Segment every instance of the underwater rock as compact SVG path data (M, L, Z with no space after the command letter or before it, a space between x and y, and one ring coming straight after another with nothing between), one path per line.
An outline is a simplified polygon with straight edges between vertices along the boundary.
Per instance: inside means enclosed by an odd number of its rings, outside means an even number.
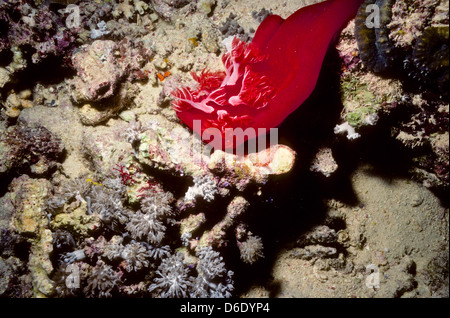
M213 247L218 248L223 247L226 243L226 235L228 230L232 227L237 225L237 218L242 215L246 211L250 204L243 196L237 196L231 200L227 207L227 212L224 218L215 225L211 230L207 231L206 230L199 240L191 240L191 247Z
M125 107L130 105L138 92L137 88L132 82L136 79L140 79L141 67L150 58L151 50L143 48L142 43L134 43L126 38L117 43L109 40L96 40L90 45L85 45L75 52L72 58L72 62L77 72L77 76L70 81L72 99L78 104L82 105L79 111L81 122L86 125L96 125L104 122L116 114Z
M343 30L342 35L337 47L341 60L340 92L343 109L340 116L342 123L335 126L335 134L346 133L347 139L352 140L359 138L364 130L371 126L376 126L380 117L388 114L400 104L404 103L404 92L402 83L399 79L382 77L369 71L364 67L358 52L358 47L355 37L355 24L350 23L347 28Z
M380 282L380 287L377 293L377 297L386 298L398 298L404 296L408 292L414 289L417 283L416 280L416 265L410 256L405 256L396 264L391 265L382 276L383 278Z
M32 275L34 291L36 297L47 297L53 295L55 286L53 281L49 277L53 271L53 265L50 257L53 250L53 241L52 234L50 229L46 229L42 231L40 240L31 246L29 262L28 267Z
M436 8L439 2L443 3L446 2L448 7L448 1L425 0L415 1L397 1L391 5L392 9L392 16L391 20L387 26L390 31L389 38L396 47L408 50L422 34L424 29L428 27L431 21L434 20L433 24L436 25L441 18L437 17L440 15L436 12ZM447 24L448 22L448 10L447 12Z
M112 11L112 15L116 18L125 17L127 20L138 19L137 17L144 15L148 10L149 9L149 5L145 2L140 0L124 0L115 6L114 10Z
M372 130L369 126L378 126L379 119L393 118L391 135L414 153L413 165L410 170L414 178L422 182L425 186L437 189L448 189L448 177L445 151L431 146L433 144L443 144L439 141L448 129L448 90L443 88L448 86L448 11L443 10L446 1L422 1L366 1L365 4L377 4L383 6L382 15L386 20L379 30L367 28L365 18L367 14L362 6L355 20L361 31L350 24L342 33L338 46L338 51L342 59L342 73L340 81L343 109L341 113L341 124L336 125L335 133L347 133L347 138L354 139ZM391 61L381 74L375 74L375 65L377 61ZM388 57L384 51L394 49ZM379 40L374 39L376 34L383 35ZM383 10L391 10L390 18ZM377 43L381 39L383 45Z
M206 24L202 26L201 39L202 43L205 48L207 52L214 53L218 53L220 52L220 48L218 42L219 35L216 29L214 28L209 24Z
M217 150L212 154L207 167L214 173L219 175L224 174L227 182L234 185L239 191L243 191L251 181L260 184L264 184L268 179L270 175L277 175L287 173L292 169L296 159L296 154L294 150L284 145L277 144L256 153L252 153L242 158L230 153L221 150Z
M137 148L137 159L141 164L156 168L161 170L172 171L177 174L188 175L201 174L205 169L205 164L203 160L202 154L194 155L192 145L195 138L189 131L181 126L171 122L159 115L150 118L146 123L150 129L146 129L139 137L139 142Z
M179 9L189 4L189 0L156 0L152 1L152 7L156 12L156 13L162 17L166 20L170 21L175 14L177 10L175 9Z
M56 166L59 160L61 159L64 152L64 145L61 139L52 133L44 127L37 124L33 125L28 125L24 122L19 122L18 125L9 127L6 131L0 138L0 173L6 173L15 170L24 170L38 175L42 175L46 173Z
M206 15L210 15L214 9L214 8L216 5L216 0L199 0L197 3L197 11L202 14Z
M147 60L150 59L151 50L144 48L142 43L136 43L131 40L124 38L121 42L116 42L109 40L96 40L92 44L83 46L72 55L72 63L78 75L71 81L72 89L72 96L75 102L80 103L84 101L89 102L98 102L110 98L116 94L123 80L132 80L136 74Z
M413 165L410 170L418 181L423 183L427 187L437 189L448 189L449 183L448 160L449 162L448 147L449 111L448 103L424 98L426 94L417 94L412 96L408 100L408 107L409 113L400 123L396 124L391 127L391 134L408 149L414 150Z
M10 81L10 71L9 71L5 68L4 67L0 67L0 89L4 87L4 85Z
M172 99L172 97L170 94L174 89L182 83L182 80L180 75L176 74L164 80L160 94L157 103L159 107L165 107L169 106ZM186 60L184 61L188 63L186 65L187 66L180 66L186 71L193 67L191 66L193 65L188 62L188 58L186 55Z
M114 129L110 128L106 128L102 131L93 131L89 133L87 132L83 135L82 142L82 149L84 157L87 158L92 169L101 175L107 175L112 172L123 159L128 157L132 154L132 149L130 144L122 140L121 136L119 135L121 128Z
M15 208L15 210L12 222L16 231L26 236L31 236L31 237L39 235L41 230L47 227L48 220L45 211L45 203L50 191L52 187L49 181L45 179L32 179L26 175L22 175L22 176L13 180L9 187L10 192L14 194L11 199Z
M78 113L81 121L84 125L90 126L94 126L99 124L104 123L111 118L115 116L123 109L133 103L133 98L138 94L138 88L134 84L126 82L128 83L124 83L117 93L111 98L107 99L100 104L96 103L86 103L81 106Z
M189 241L192 237L192 233L200 228L202 224L204 224L206 220L205 215L204 213L201 213L197 214L191 214L186 218L180 221L180 238L182 241L183 245L187 246L189 245Z
M37 5L31 0L17 2L15 1L1 2L0 7L0 24L6 26L0 36L0 51L14 47L21 51L27 51L27 54L29 62L36 64L49 57L62 57L67 60L71 53L76 46L76 38L79 28L67 28L64 22L64 16L50 10L49 6L41 5Z
M79 207L76 208L69 212L61 213L57 214L51 222L51 226L56 229L67 230L75 234L79 237L86 237L94 233L102 224L98 215L89 215L87 211L87 203L81 203Z
M242 40L246 42L250 41L250 35L247 34L242 26L236 21L237 15L233 13L230 13L228 17L226 19L218 29L222 34L224 39L229 37L232 36L236 36L240 38ZM262 22L262 19L261 21L258 22Z
M3 104L5 108L5 113L8 117L12 118L16 118L20 115L20 111L25 108L29 108L33 107L33 102L29 100L32 94L31 90L27 89L16 93L13 91L11 91Z
M116 89L123 74L116 63L116 58L113 51L117 50L116 42L108 40L96 40L90 45L82 46L79 51L75 52L72 58L72 62L73 66L77 72L77 76L73 82L74 88L73 95L75 102L86 101L96 101L110 97L115 93Z
M51 232L48 228L48 220L45 209L46 201L49 196L52 186L48 180L44 179L32 179L26 175L22 176L13 180L9 187L10 192L12 193L11 197L15 210L11 223L15 231L28 239L31 245L28 263L28 267L31 273L33 286L33 292L36 297L44 297L51 296L54 291L54 286L49 277L53 270L53 266L50 259L50 255L53 249L53 238Z
M4 296L9 286L10 281L13 279L13 274L14 274L13 270L9 264L5 262L1 257L0 259L0 296Z

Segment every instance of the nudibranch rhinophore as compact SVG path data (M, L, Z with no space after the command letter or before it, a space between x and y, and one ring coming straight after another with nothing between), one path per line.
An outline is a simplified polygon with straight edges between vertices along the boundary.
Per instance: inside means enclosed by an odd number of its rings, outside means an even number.
M198 75L193 73L193 77L199 84L194 88L184 87L176 90L171 94L175 97L172 105L180 120L201 136L203 140L216 149L233 149L246 140L235 140L232 133L226 134L240 128L244 131L253 131L255 135L247 134L246 138L255 137L277 126L309 97L315 87L326 51L336 35L356 13L363 0L330 0L301 8L286 19L276 15L270 15L259 26L252 41L248 44L234 37L229 51L223 54L222 59L225 68L224 72L213 72L205 70Z

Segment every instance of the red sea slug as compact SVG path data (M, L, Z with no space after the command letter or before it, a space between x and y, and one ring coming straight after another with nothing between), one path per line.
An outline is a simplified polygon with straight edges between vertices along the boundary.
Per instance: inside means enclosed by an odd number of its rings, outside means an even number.
M172 94L175 98L172 105L180 119L197 133L201 135L202 139L216 149L233 149L247 140L265 133L271 128L278 126L284 119L307 99L315 87L326 51L336 35L355 14L363 0L331 0L301 8L285 20L277 15L270 15L259 26L251 43L246 43L234 37L230 50L222 56L225 72L212 72L204 69L199 75L193 72L192 77L199 83L195 89L187 87L175 90ZM233 138L233 131L240 128L246 132L244 138Z

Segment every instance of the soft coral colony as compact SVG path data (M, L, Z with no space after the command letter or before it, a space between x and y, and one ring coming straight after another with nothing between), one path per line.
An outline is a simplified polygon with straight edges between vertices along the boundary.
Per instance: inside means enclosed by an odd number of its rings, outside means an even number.
M199 83L196 88L183 87L173 92L175 99L172 104L179 118L212 146L217 149L227 149L239 146L232 136L226 134L228 128L254 129L255 137L277 126L307 99L314 89L327 49L337 34L349 19L353 18L362 1L358 0L332 0L301 8L285 20L277 15L269 15L258 28L251 43L246 43L236 38L232 40L229 51L222 56L225 72L212 72L204 69L199 75L192 73L193 78ZM200 125L196 124L199 119Z

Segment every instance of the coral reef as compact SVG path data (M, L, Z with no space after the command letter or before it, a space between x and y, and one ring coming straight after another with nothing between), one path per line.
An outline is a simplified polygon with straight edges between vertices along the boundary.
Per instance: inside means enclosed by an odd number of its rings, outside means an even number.
M414 166L410 169L416 179L421 181L426 186L440 191L448 188L448 174L445 169L448 158L448 147L439 140L445 140L448 123L448 95L444 86L448 86L448 13L441 9L448 5L448 1L431 1L415 2L393 1L365 1L359 11L354 24L350 24L343 32L337 48L342 60L341 86L343 109L341 113L342 123L335 126L335 134L346 133L349 140L359 139L365 132L370 131L386 118L396 118L391 128L391 134L407 148L413 150ZM380 28L371 28L366 26L371 10L366 11L366 6L373 4L380 5Z
M355 23L351 21L338 38L335 33L351 14L334 14L330 21L319 53L308 53L315 61L301 61L315 69L304 73L265 43L276 21L297 11L306 1L279 3L269 1L187 0L25 1L1 1L0 7L0 297L239 297L253 279L273 281L268 272L277 252L292 244L288 259L302 262L317 281L326 282L333 273L363 284L366 263L373 263L401 281L384 277L379 296L396 297L421 293L427 288L437 295L445 295L448 259L436 255L449 248L444 245L417 261L418 250L391 257L380 245L373 249L366 241L375 228L398 220L372 207L368 212L362 204L349 207L337 218L334 214L345 205L322 207L325 200L346 190L343 181L356 179L349 174L358 156L347 149L357 149L359 140L377 139L379 135L389 135L397 147L406 150L412 162L409 175L433 189L448 189L448 96L442 91L448 80L448 1L371 1L382 7L382 26L377 30L363 28L367 13L361 8ZM308 120L322 91L321 81L294 122L268 134L264 144L239 154L212 148L178 118L179 110L216 107L219 123L209 122L210 127L229 127L247 123L240 110L248 106L250 113L268 114L269 103L293 108L280 111L279 119L301 104L293 101L273 102L275 82L282 86L301 73L309 97L318 77L336 77L331 87L342 110L333 116L318 114L314 120ZM319 76L320 64L332 38L337 40L338 75L329 70L329 60ZM302 41L292 40L290 31L273 38L281 42L284 54ZM294 23L309 44L317 39L306 31L311 24L300 18ZM446 237L446 232L430 232L436 223L421 221L423 242L426 235ZM417 195L408 205L414 213L430 203ZM441 224L448 222L448 208L429 218ZM271 71L258 78L251 76L270 59ZM299 11L305 12L346 1L335 0ZM405 227L400 227L400 245L407 240ZM308 126L306 133L296 133L300 126ZM228 103L228 116L219 108ZM220 88L233 89L220 96ZM224 80L237 80L234 84L224 85ZM362 295L374 297L372 289ZM269 115L261 121L276 119ZM324 19L315 13L308 16Z
M417 40L414 49L412 59L416 68L414 76L419 78L428 83L429 86L435 82L437 82L439 91L445 94L446 92L449 81L449 49L446 43L448 42L449 36L449 27L448 26L436 27L430 27L425 29L422 34Z
M0 44L0 52L12 48L17 48L31 58L26 62L37 63L51 55L56 56L63 56L67 58L75 47L74 43L76 38L78 29L68 28L64 22L64 16L54 12L47 6L36 6L33 1L3 1L0 7L1 13L0 20L2 27L5 31L1 33Z

